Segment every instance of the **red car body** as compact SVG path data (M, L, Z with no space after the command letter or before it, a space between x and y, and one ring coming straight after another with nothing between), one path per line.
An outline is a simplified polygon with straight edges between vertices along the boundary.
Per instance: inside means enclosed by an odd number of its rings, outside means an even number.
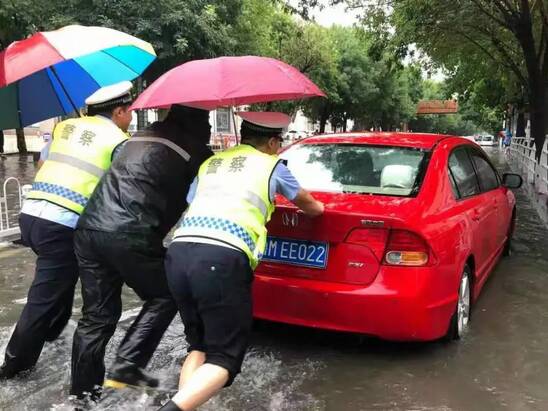
M363 145L417 148L428 153L429 158L418 193L413 196L401 196L313 191L313 195L325 204L325 214L316 218L308 218L282 197L278 197L276 210L268 226L269 236L309 241L313 240L329 243L326 268L314 268L274 261L262 261L256 270L254 285L254 317L261 319L310 327L364 334L397 341L424 341L437 339L446 335L457 306L460 280L466 265L471 271L471 302L475 301L512 233L515 216L515 199L513 193L501 184L501 180L497 173L498 187L486 191L481 189L478 176L478 194L457 199L448 165L449 158L455 150L465 148L488 158L477 145L460 137L406 133L354 133L311 137L291 145ZM427 255L428 262L417 267L387 264L387 253L394 248L422 249Z

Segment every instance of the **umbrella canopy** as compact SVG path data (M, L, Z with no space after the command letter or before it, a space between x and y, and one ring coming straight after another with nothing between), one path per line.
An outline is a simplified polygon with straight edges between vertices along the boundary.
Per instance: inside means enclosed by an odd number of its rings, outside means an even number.
M271 58L252 56L224 57L191 61L174 68L160 77L145 90L132 105L132 109L157 108L166 108L174 104L179 104L209 110L224 106L231 106L272 101L298 99L325 95L313 82L295 68L278 60Z
M104 27L89 27L73 25L49 32L40 32L24 40L12 43L0 53L0 129L23 127L51 117L68 114L84 106L85 99L99 88L126 80L132 80L141 74L156 57L153 47L148 43L125 33Z

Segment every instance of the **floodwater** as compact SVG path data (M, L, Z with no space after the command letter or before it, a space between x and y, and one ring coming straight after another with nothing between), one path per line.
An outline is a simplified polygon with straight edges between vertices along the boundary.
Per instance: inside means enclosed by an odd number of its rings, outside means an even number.
M261 322L256 324L249 353L244 363L243 371L234 384L200 409L205 411L220 410L284 411L313 410L353 411L358 410L437 410L519 411L548 409L548 349L548 232L521 188L517 193L519 218L511 257L500 261L474 307L470 330L462 341L451 343L401 344L361 338L357 336ZM46 345L36 369L27 376L0 385L0 410L69 410L68 393L71 342L81 303L77 297L72 319L60 339ZM0 250L0 355L4 352L9 334L23 306L27 288L32 279L34 256L29 250L18 246L10 246ZM159 376L164 389L176 387L178 369L186 347L181 322L177 318L167 332L148 368ZM107 395L93 410L154 410L168 398L167 394L150 395L140 391L118 391ZM137 313L138 302L130 291L125 290L123 318L107 351L107 366L112 361L115 349L132 319ZM32 179L33 165L10 156L0 168L0 182L8 175L19 175L27 182ZM509 168L496 148L489 153L502 171Z

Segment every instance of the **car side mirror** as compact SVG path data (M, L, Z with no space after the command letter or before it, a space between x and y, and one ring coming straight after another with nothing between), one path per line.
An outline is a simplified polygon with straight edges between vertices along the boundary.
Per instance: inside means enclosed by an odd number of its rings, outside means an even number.
M508 173L504 173L502 177L502 185L505 187L512 189L517 189L521 187L523 182L523 180L521 176L517 174Z

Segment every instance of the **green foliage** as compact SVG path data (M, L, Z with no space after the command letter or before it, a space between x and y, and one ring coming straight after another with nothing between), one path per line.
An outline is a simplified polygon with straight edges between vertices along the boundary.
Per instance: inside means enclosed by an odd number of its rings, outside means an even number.
M0 50L6 47L12 42L26 38L29 34L44 28L41 22L44 20L44 16L50 16L53 12L53 6L51 1L39 0L3 0L0 4Z
M167 0L143 0L139 1L123 0L96 0L92 2L85 0L72 0L61 14L74 16L74 20L84 24L97 24L94 10L107 10L108 14L101 16L102 25L122 30L151 42L157 52L158 60L147 73L148 79L154 79L170 68L185 61L200 58L207 58L230 54L236 45L231 35L231 23L235 13L229 10L240 10L241 1Z
M405 67L400 64L395 64L391 54L380 51L373 35L355 28L333 27L326 32L331 44L334 67L328 70L324 66L319 73L311 73L311 77L323 86L330 98L326 101L314 101L307 107L306 113L315 120L320 121L322 127L327 119L336 127L344 129L347 120L354 120L354 129L382 128L386 130L399 128L413 116L417 102L420 97L420 70L415 67Z
M247 0L243 2L241 13L236 20L234 27L233 34L236 45L235 48L235 53L239 55L260 55L272 57L279 57L282 44L286 42L293 34L295 24L292 18L283 11L281 7L274 4L268 0Z
M465 120L461 114L455 114L446 116L432 115L420 116L409 123L409 129L414 132L437 133L451 135L464 136L473 135L479 131L474 123L469 120Z
M364 25L386 31L386 22L389 21L394 33L391 40L398 46L412 45L427 54L435 65L443 66L456 81L451 82L462 99L479 113L482 122L493 123L493 116L499 115L506 103L515 102L523 109L526 104L531 118L531 134L535 140L538 155L543 145L548 124L548 2L544 0L522 0L518 1L500 0L346 0L347 5L363 9ZM497 84L502 92L493 89ZM462 82L466 77L471 81ZM312 2L304 2L306 7ZM343 0L334 0L337 4Z
M147 80L152 80L170 68L187 60L233 54L236 44L232 32L232 23L239 14L242 6L242 0L184 0L49 0L10 0L10 4L0 6L0 22L7 20L10 24L7 28L9 35L1 35L0 40L9 42L25 37L33 32L53 29L69 24L100 25L120 30L144 39L153 44L159 58L146 73Z
M452 74L444 88L423 81L421 68L417 64L406 65L401 62L406 50L402 37L411 36L411 32L401 32L396 42L390 28L386 9L378 8L368 15L367 23L361 28L336 27L326 28L294 16L285 2L280 0L87 0L11 0L0 5L0 41L3 47L36 31L53 29L69 24L101 25L125 31L152 43L159 57L145 75L150 82L173 66L192 59L229 55L262 55L280 59L294 66L307 75L326 93L327 97L300 101L276 102L257 105L257 109L280 110L293 115L301 108L312 121L319 121L322 129L329 120L336 128L344 128L348 120L353 120L355 129L381 128L385 130L400 128L407 121L426 131L461 132L473 122L487 128L496 123L501 112L487 107L501 106L516 89L514 82L493 64L484 64L475 60L468 62L456 57L449 66ZM421 98L442 94L447 97L456 92L466 112L454 117L415 119L416 104ZM400 9L393 19L408 18L413 9Z

